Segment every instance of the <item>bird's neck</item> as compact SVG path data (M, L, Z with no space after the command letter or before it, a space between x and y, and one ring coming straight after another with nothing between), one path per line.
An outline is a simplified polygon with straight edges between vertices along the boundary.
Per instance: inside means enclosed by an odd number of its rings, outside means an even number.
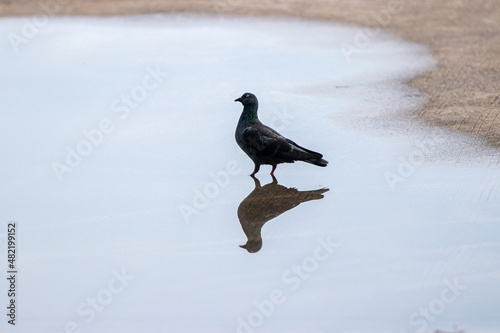
M242 113L240 117L240 122L246 124L250 124L255 123L259 121L257 113L258 107L258 105L254 105L250 106L245 106Z

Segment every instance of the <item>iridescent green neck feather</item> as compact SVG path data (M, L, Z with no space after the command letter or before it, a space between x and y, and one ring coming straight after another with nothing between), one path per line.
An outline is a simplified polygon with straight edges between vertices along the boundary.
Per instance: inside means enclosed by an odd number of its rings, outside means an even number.
M240 118L240 122L246 124L250 124L255 123L259 121L257 113L258 107L258 105L246 105L248 106L244 106L244 108Z

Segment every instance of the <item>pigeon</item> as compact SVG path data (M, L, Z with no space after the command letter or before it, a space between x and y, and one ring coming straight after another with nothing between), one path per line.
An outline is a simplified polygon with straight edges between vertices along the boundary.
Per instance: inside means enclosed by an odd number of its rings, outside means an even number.
M293 163L296 161L302 161L322 167L327 167L328 161L322 159L323 155L300 146L291 140L286 138L273 129L261 123L257 116L258 106L258 101L256 96L251 93L245 93L234 101L241 102L244 107L237 126L235 134L236 141L240 147L249 157L254 162L255 166L254 170L251 176L255 175L263 164L272 165L271 175L273 175L278 164L285 163Z

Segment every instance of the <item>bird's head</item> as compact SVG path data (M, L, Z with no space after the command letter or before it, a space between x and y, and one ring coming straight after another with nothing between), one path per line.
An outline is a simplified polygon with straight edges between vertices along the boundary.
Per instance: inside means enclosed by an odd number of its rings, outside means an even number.
M255 253L259 251L262 247L262 239L260 238L258 239L252 240L248 240L246 244L244 245L240 245L240 247L245 249L250 253Z
M236 99L235 102L241 102L243 106L253 106L258 105L258 101L256 96L254 94L250 93L246 93L241 96L241 97Z

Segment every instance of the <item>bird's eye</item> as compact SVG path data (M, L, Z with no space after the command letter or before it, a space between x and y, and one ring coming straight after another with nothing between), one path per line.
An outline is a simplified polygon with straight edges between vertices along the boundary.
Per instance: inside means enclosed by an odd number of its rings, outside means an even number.
M247 93L247 95L245 95L245 98L249 98L250 97Z

